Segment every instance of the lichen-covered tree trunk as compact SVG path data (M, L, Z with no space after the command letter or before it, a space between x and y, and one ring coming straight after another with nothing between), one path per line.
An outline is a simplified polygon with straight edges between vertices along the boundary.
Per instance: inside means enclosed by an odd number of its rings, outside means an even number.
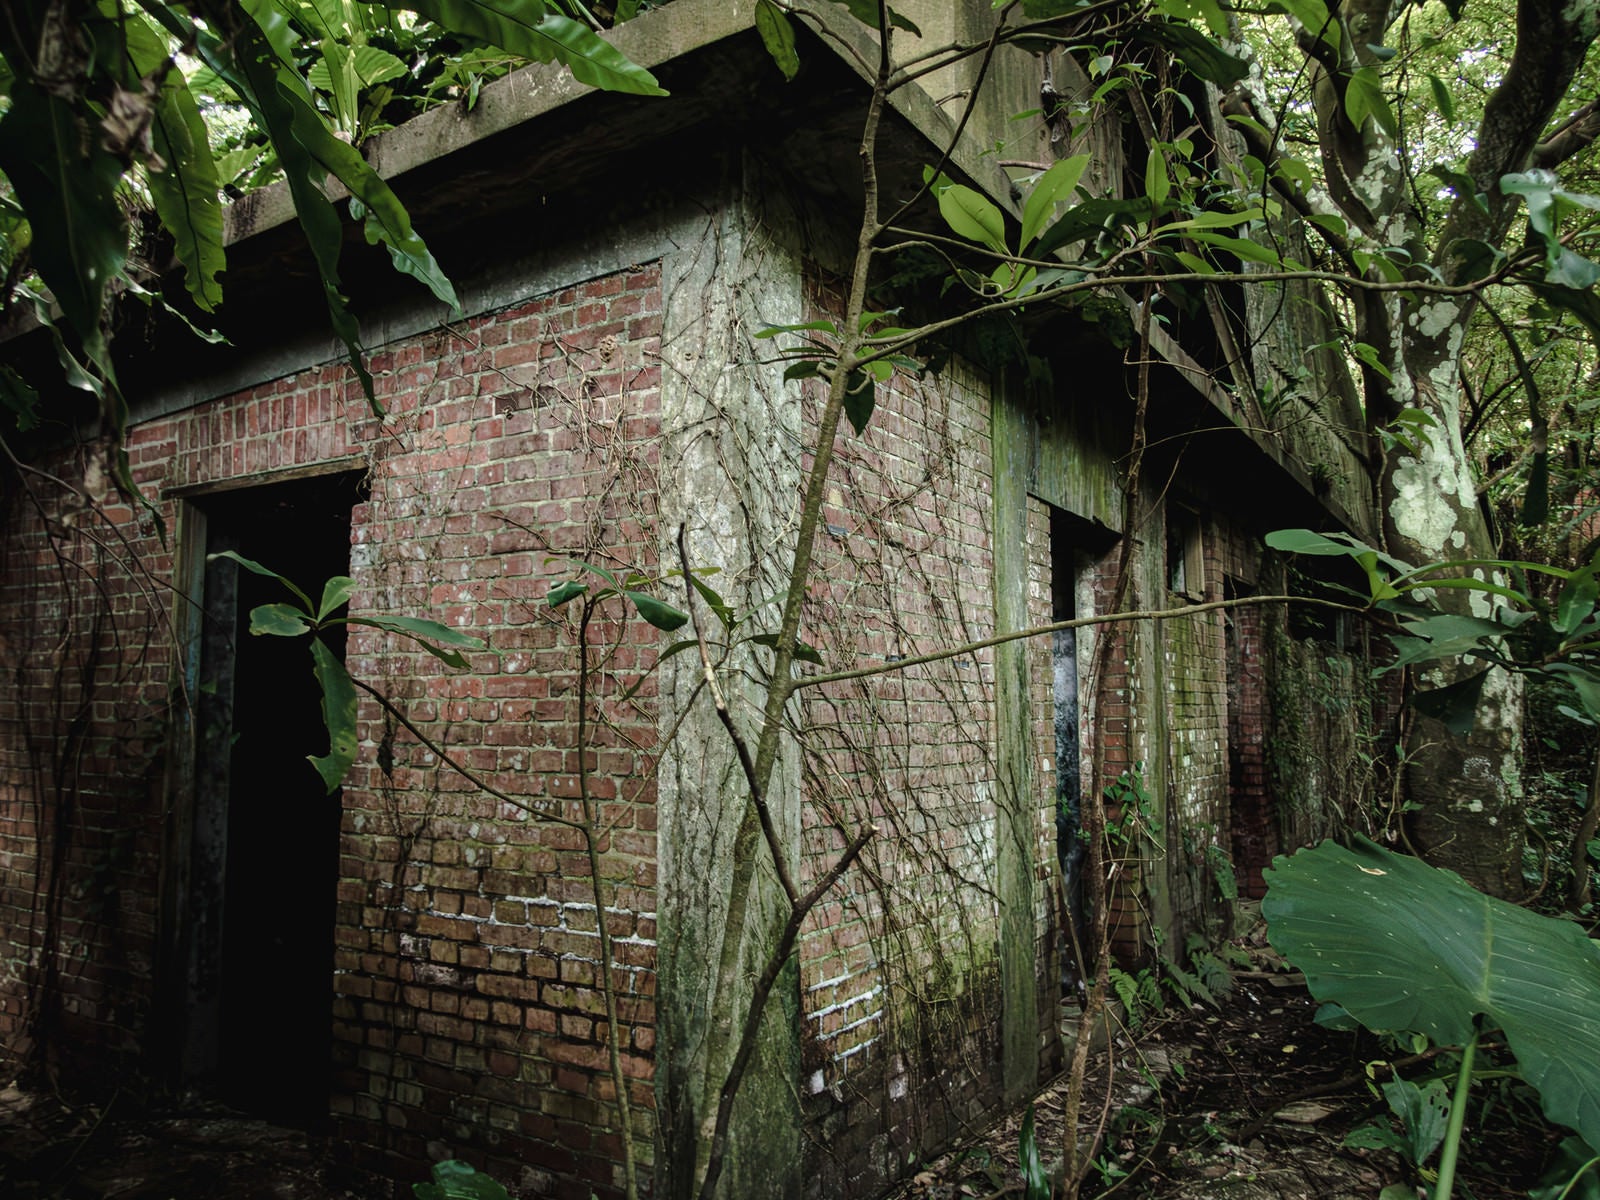
M1298 28L1296 38L1316 73L1317 123L1325 189L1290 200L1304 211L1317 207L1337 215L1348 232L1333 248L1375 281L1366 254L1412 264L1413 278L1459 286L1473 279L1461 248L1471 242L1500 248L1512 229L1516 198L1500 190L1501 176L1535 165L1552 166L1573 149L1543 141L1600 26L1600 0L1518 0L1515 42L1504 73L1486 101L1467 169L1475 195L1462 186L1444 219L1430 229L1418 211L1394 122L1372 98L1393 51L1383 44L1408 5L1401 0L1344 0L1327 4L1331 19L1322 29ZM1373 438L1377 493L1389 553L1413 563L1459 561L1463 571L1482 571L1469 560L1496 557L1498 543L1481 506L1460 425L1462 342L1477 301L1476 292L1412 293L1351 289L1355 341L1369 346L1362 381L1368 435ZM1497 895L1519 891L1523 826L1519 805L1520 687L1498 671L1486 679L1471 733L1463 735L1412 709L1402 747L1407 795L1416 805L1409 832L1424 854ZM1432 670L1417 684L1427 689L1458 681L1482 666L1458 661ZM1482 593L1441 589L1440 602L1467 612L1486 603Z
M1449 867L1491 894L1509 898L1521 895L1521 860L1525 834L1520 789L1521 678L1495 667L1484 679L1470 733L1454 733L1440 720L1412 707L1406 711L1402 769L1406 798L1413 804L1408 833L1415 847L1434 864ZM1466 302L1440 300L1400 313L1389 360L1397 365L1389 396L1432 420L1419 434L1396 443L1383 461L1379 492L1388 548L1397 558L1416 563L1495 558L1499 547L1479 499L1460 428L1460 348L1470 311ZM1480 661L1458 659L1426 670L1413 685L1430 690L1457 683L1485 669ZM1436 602L1460 612L1488 616L1488 602L1479 591L1441 589Z

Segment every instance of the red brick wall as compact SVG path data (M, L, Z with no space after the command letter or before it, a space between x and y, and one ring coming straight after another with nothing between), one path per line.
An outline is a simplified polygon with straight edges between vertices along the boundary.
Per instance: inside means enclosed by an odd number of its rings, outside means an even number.
M586 758L578 757L573 614L544 607L548 584L572 569L546 555L590 555L610 565L652 570L659 422L660 271L647 265L385 348L370 361L388 417L375 420L342 364L319 367L135 427L128 443L135 477L147 494L353 457L367 465L372 498L353 512L352 613L429 615L486 639L467 672L451 671L406 640L355 626L346 661L469 769L522 804L579 820L578 772L586 770L595 803L627 1074L645 1160L652 1145L655 911L652 687L626 702L621 694L651 662L660 635L612 603L588 631L599 662ZM599 990L596 910L582 838L485 793L446 769L406 731L387 728L392 767L376 765L386 721L376 702L362 698L360 760L345 789L340 861L332 1006L338 1070L332 1103L340 1130L401 1176L446 1153L485 1161L522 1190L578 1197L615 1192L620 1155ZM15 1053L25 995L41 981L27 956L44 938L41 856L57 849L66 862L48 965L60 975L60 1003L42 1006L55 1047L137 1048L149 1033L161 849L165 699L176 659L164 619L172 556L124 505L107 510L115 525L59 527L68 501L41 482L59 537L47 545L37 512L21 504L9 514L3 638L25 675L0 712L0 924L5 928L0 1033ZM64 775L36 769L82 712L88 732ZM177 527L175 501L164 499L168 527Z
M880 832L808 922L801 951L803 1095L811 1145L808 1194L868 1194L894 1180L911 1157L927 1153L980 1114L994 1094L999 1011L992 883L996 833L993 653L982 652L804 693L802 740L806 783L803 875L813 881L834 859L850 831L871 820ZM878 406L864 435L841 435L804 627L830 669L877 664L960 645L994 633L989 405L981 384L952 372L937 380L898 379L878 392Z

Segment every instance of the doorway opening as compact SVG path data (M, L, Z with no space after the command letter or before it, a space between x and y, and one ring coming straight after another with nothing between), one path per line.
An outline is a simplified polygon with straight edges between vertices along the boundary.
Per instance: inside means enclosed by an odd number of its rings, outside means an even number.
M1079 636L1080 630L1066 628L1052 634L1053 698L1057 792L1056 845L1065 908L1062 980L1063 991L1083 988L1089 970L1084 872L1088 853L1082 842L1083 764L1084 733L1079 674L1085 665L1093 638ZM1113 540L1108 532L1064 510L1050 506L1050 524L1052 621L1069 621L1094 612L1093 579L1096 561L1107 552Z
M365 499L362 473L342 471L191 497L195 549L205 548L198 655L194 769L183 917L186 951L182 1076L230 1105L271 1121L311 1128L326 1119L331 1081L334 926L341 807L339 794L329 795L307 756L328 752L319 691L306 642L249 634L251 609L294 599L280 583L213 555L230 550L286 576L316 601L327 578L349 572L353 507ZM341 626L318 634L341 661L345 650Z

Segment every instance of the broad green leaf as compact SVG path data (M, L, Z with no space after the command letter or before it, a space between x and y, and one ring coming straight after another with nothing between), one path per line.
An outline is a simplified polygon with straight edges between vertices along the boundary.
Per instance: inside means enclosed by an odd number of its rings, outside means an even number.
M691 572L688 576L691 585L717 617L719 621L725 629L731 629L736 623L732 610L720 593L706 584L701 576Z
M1351 351L1357 359L1384 379L1392 382L1392 374L1387 365L1383 363L1376 348L1366 342L1356 342L1351 345Z
M1164 150L1153 145L1149 150L1146 162L1144 182L1146 195L1150 198L1155 209L1159 211L1163 208L1171 190L1171 181Z
M798 72L800 65L793 28L786 13L771 0L757 0L754 17L756 27L769 54L787 79L792 80Z
M1477 711L1489 670L1485 669L1457 682L1438 688L1413 692L1408 702L1421 713L1441 722L1453 736L1464 738L1470 735L1476 723Z
M1193 217L1164 224L1153 232L1161 234L1190 230L1231 228L1260 219L1263 214L1259 205L1253 205L1241 211L1216 211L1199 213Z
M1069 208L1047 228L1030 251L1031 256L1043 257L1063 247L1106 230L1151 219L1152 206L1148 197L1140 196L1123 199L1094 198Z
M287 603L273 603L252 608L249 632L253 635L264 636L297 637L311 630L307 613Z
M1600 1055L1573 1050L1600 1045L1600 951L1575 923L1531 912L1476 892L1456 876L1359 839L1349 850L1331 843L1274 860L1262 909L1274 947L1301 970L1314 997L1337 1003L1375 1032L1422 1032L1441 1045L1464 1044L1474 1036L1478 1017L1501 1030L1526 1082L1538 1091L1547 1118L1576 1130L1590 1145L1600 1144Z
M1024 1183L1024 1200L1051 1200L1054 1189L1050 1173L1046 1169L1041 1157L1037 1141L1033 1104L1028 1104L1019 1135L1019 1164Z
M369 88L409 74L406 63L383 49L368 44L350 48L349 64L353 77L360 88ZM333 81L327 60L312 65L306 73L307 80L314 89L331 90Z
M1156 0L1155 7L1164 15L1175 20L1203 20L1214 37L1227 39L1230 34L1227 14L1219 0Z
M355 581L347 576L333 576L326 580L321 600L317 610L317 621L323 621L336 609L347 603L356 586Z
M758 338L769 338L782 333L814 331L826 333L837 337L839 327L832 321L825 318L806 322L791 324L770 325L764 326L754 334Z
M39 394L21 375L8 365L0 364L0 408L8 412L18 432L26 433L37 427L39 422Z
M1570 685L1577 696L1584 714L1591 721L1600 722L1600 669L1593 665L1568 662L1550 664L1542 668L1542 673L1555 677Z
M509 1200L507 1190L491 1177L477 1171L467 1163L457 1160L445 1160L435 1164L431 1171L433 1183L413 1184L413 1190L416 1200Z
M874 411L876 386L872 377L860 368L852 370L845 384L845 393L843 399L843 408L854 430L858 435L864 432Z
M630 590L624 593L633 604L641 616L651 625L666 632L672 632L683 626L689 619L686 613L645 593Z
M228 550L208 555L208 561L218 558L228 559L257 575L276 580L294 595L301 603L302 610L308 616L315 611L307 594L286 577L271 569L232 550Z
M1192 240L1217 247L1231 253L1244 262L1252 262L1273 267L1282 267L1286 265L1280 256L1271 246L1246 239L1233 237L1207 230L1197 230L1188 234Z
M1563 1140L1554 1161L1536 1186L1529 1192L1530 1200L1600 1200L1600 1156L1578 1137L1570 1137Z
M577 581L567 581L551 587L547 597L547 604L552 608L561 606L581 595L587 591L587 585Z
M544 62L557 61L565 65L578 81L603 90L649 96L666 96L654 77L587 27L545 7L541 0L405 0L404 5L448 29L469 35L522 56Z
M834 0L846 7L857 20L875 30L879 27L879 14L877 0ZM888 8L888 16L891 27L903 29L915 36L921 37L921 31L915 24L892 8Z
M1453 123L1455 119L1455 107L1453 97L1449 88L1438 75L1428 74L1428 80L1435 107L1447 123Z
M382 617L348 617L348 624L366 626L401 635L416 641L422 648L452 667L466 668L469 664L459 650L445 648L483 649L483 640L452 627L426 618L386 616Z
M1340 41L1340 25L1330 18L1328 6L1323 0L1270 0L1267 6L1268 10L1282 12L1296 19L1306 32L1337 48Z
M1177 23L1145 22L1135 28L1130 40L1155 44L1169 50L1194 76L1226 89L1249 75L1249 63L1228 52L1193 27Z
M1071 199L1090 160L1090 155L1082 154L1061 160L1053 164L1041 175L1027 198L1023 211L1020 244L1025 251L1054 216L1056 204Z
M219 195L221 185L209 145L206 127L181 71L171 64L161 79L150 129L153 149L165 165L147 170L145 178L159 221L174 239L173 251L183 267L186 290L199 308L210 313L223 298L218 276L225 268L222 210ZM142 77L152 76L164 63L170 65L166 40L142 15L130 14L125 19L126 49L135 72Z
M1335 237L1341 239L1347 238L1349 231L1347 222L1341 217L1335 214L1321 213L1311 213L1306 216L1307 221Z
M941 214L951 229L960 237L982 244L999 253L1007 253L1004 219L1000 209L985 197L974 190L958 184L947 184L938 190L938 200Z
M822 667L823 661L820 652L814 647L804 642L797 642L794 652L794 659ZM778 634L759 634L750 638L751 642L775 651L778 643Z
M1565 585L1558 600L1554 625L1557 631L1564 635L1570 634L1594 613L1597 600L1600 600L1600 582L1596 578L1595 572L1591 569L1575 574Z
M312 104L306 84L281 59L278 48L288 38L292 52L293 34L280 12L265 7L258 22L243 22L227 43L205 30L189 29L199 56L243 99L274 145L320 278L333 329L346 348L348 358L374 411L379 411L356 320L340 289L338 263L343 237L341 221L321 189L328 169L304 146L302 135L314 142L336 140Z
M357 751L356 724L357 697L356 690L343 664L320 639L314 637L311 641L315 675L322 691L322 704L324 723L330 737L330 750L326 756L306 756L325 782L327 795L333 793L340 785L355 759Z
M102 311L109 284L123 269L129 247L127 226L116 192L123 173L122 163L103 148L99 132L86 126L67 99L48 93L24 78L11 81L9 109L0 118L0 168L27 214L32 228L31 261L91 360L104 358Z
M813 359L806 359L793 363L785 368L783 375L785 382L815 377L820 375L825 364L822 360Z
M1175 258L1190 271L1199 274L1215 274L1217 269L1200 257L1189 252L1180 250L1173 253Z

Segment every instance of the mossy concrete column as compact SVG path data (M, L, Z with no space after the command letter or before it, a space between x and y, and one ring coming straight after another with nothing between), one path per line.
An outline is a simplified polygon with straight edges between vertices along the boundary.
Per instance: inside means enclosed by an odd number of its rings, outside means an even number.
M1035 1086L1039 1072L1036 863L1039 815L1033 766L1031 684L1027 643L1018 641L996 647L994 663L997 767L994 888L999 907L999 955L1002 1008L1001 1049L1004 1093L1008 1100L1018 1100ZM1015 405L1003 384L996 388L991 409L993 572L995 631L1004 632L1026 628L1028 623L1027 499L1033 440L1032 417Z
M678 565L677 531L684 527L691 566L701 572L742 618L761 598L781 594L792 554L792 503L799 486L800 411L798 398L752 336L765 323L798 322L802 304L799 259L768 236L757 187L735 159L724 182L678 224L662 273L666 309L662 337L663 451L659 551L664 568ZM749 1007L753 982L761 972L787 912L766 845L746 817L751 793L705 688L698 654L684 653L663 663L660 675L660 729L673 740L663 748L658 790L659 934L657 1097L660 1128L654 1195L679 1200L693 1196L706 1165L720 1095ZM801 1193L798 974L790 962L764 1012L759 1044L738 1093L718 1195L761 1200L791 1200ZM745 739L755 744L767 666L746 644L717 675ZM766 793L790 869L798 871L799 761L791 746L783 751ZM701 619L717 634L716 617L702 608Z

